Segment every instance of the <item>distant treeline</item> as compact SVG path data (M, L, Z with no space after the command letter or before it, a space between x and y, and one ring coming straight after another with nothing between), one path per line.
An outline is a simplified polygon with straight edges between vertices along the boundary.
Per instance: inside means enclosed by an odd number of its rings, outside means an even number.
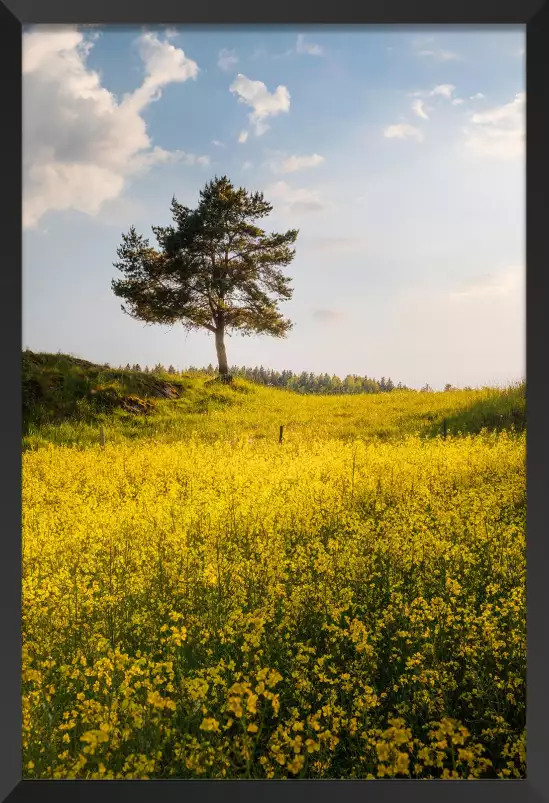
M391 379L383 377L379 380L367 376L349 375L342 379L337 376L326 373L317 375L311 372L294 373L290 370L277 371L260 367L242 367L234 366L229 369L232 376L242 378L257 384L279 388L283 388L302 393L335 394L353 394L390 392L394 390L412 390L401 383L395 384ZM172 364L166 368L159 363L151 369L147 365L143 370L139 364L127 364L125 370L143 371L149 373L180 375L187 374L217 375L217 369L211 364L204 368L191 367L182 371L177 371ZM424 386L423 391L431 390L430 386ZM452 389L448 384L447 389Z

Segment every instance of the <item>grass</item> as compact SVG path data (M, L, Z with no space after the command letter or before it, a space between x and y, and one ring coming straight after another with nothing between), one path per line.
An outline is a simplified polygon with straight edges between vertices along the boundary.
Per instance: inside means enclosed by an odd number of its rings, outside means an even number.
M156 375L102 368L66 355L49 355L25 353L23 363L24 411L24 448L37 448L45 443L90 446L98 442L99 427L104 426L109 442L149 439L167 443L195 438L204 441L251 439L268 441L278 438L279 426L284 424L284 439L318 436L349 440L358 437L377 440L398 439L406 435L432 437L441 434L445 418L449 434L474 434L483 430L524 429L525 401L524 383L503 389L491 388L434 393L400 392L354 396L310 396L254 385L244 380L236 380L229 387L204 376L184 376ZM159 394L167 388L173 389L173 399L165 399Z
M228 388L203 377L159 377L112 371L57 355L34 355L26 376L44 387L40 401L28 408L23 463L23 755L25 778L519 778L525 775L525 458L524 388L343 397L312 397L240 383ZM119 401L133 396L152 403L146 414L126 410ZM173 400L156 396L160 386L178 388ZM98 425L107 431L106 448L99 448ZM97 391L109 386L108 402L97 402ZM283 445L278 444L279 424L285 424ZM447 438L440 437L442 421L447 420Z

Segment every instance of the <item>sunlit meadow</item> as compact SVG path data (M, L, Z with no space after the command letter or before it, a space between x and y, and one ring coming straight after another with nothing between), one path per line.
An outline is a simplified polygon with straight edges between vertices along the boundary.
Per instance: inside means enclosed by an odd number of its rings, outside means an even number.
M113 426L104 449L91 440L92 427L57 444L35 438L23 455L24 558L23 576L23 745L26 778L511 778L525 775L525 432L503 431L440 435L424 429L453 409L454 421L495 395L486 391L401 394L341 399L312 398L266 389L248 389L232 407L223 404L205 413L168 413L126 432ZM278 423L286 423L283 443L278 443ZM165 402L163 409L177 411L177 403Z
M525 387L452 389L477 383L504 384L523 373L525 348L525 30L403 26L245 27L37 25L23 31L23 477L22 650L23 776L30 779L509 779L525 777L526 581ZM128 367L117 369L53 351L60 347ZM217 356L216 369L177 371L184 364L206 365Z

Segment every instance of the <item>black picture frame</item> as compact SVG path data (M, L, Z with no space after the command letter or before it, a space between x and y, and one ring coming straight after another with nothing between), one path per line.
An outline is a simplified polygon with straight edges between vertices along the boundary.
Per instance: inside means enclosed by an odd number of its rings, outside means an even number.
M546 150L549 144L549 108L547 88L549 84L549 15L546 3L537 0L465 0L449 3L432 0L373 0L360 4L344 0L334 4L300 2L264 4L243 0L235 5L216 0L190 5L171 0L135 1L99 0L86 5L71 0L0 0L0 83L3 106L0 130L0 194L3 201L0 222L3 246L0 285L3 370L0 423L1 509L3 518L0 567L0 644L3 654L0 664L0 801L59 801L126 800L137 801L278 800L335 799L359 800L482 801L549 801L545 772L549 763L549 657L548 641L548 537L543 523L547 496L548 404L545 349L549 339L547 326L549 195ZM527 730L527 779L521 780L426 782L401 780L350 781L23 781L21 763L21 697L20 693L21 599L21 340L22 309L21 184L21 27L38 23L113 23L129 25L151 23L219 25L318 25L374 24L395 25L526 25L527 99L527 400L528 429L527 454L527 615L528 619Z

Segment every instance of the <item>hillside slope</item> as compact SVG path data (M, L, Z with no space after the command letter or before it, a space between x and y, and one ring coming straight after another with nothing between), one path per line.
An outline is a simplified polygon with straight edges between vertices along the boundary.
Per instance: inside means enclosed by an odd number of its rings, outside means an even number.
M23 442L25 448L35 448L48 442L86 446L96 444L102 426L111 442L144 437L167 442L193 437L208 441L223 439L274 440L278 438L280 425L284 426L284 440L313 433L315 438L348 440L356 438L388 440L413 435L436 437L445 431L450 435L478 433L482 430L523 430L525 425L525 389L523 384L501 389L420 393L411 391L345 396L302 395L289 391L258 386L239 379L229 386L205 375L162 375L104 367L69 355L38 354L26 350L23 354Z

